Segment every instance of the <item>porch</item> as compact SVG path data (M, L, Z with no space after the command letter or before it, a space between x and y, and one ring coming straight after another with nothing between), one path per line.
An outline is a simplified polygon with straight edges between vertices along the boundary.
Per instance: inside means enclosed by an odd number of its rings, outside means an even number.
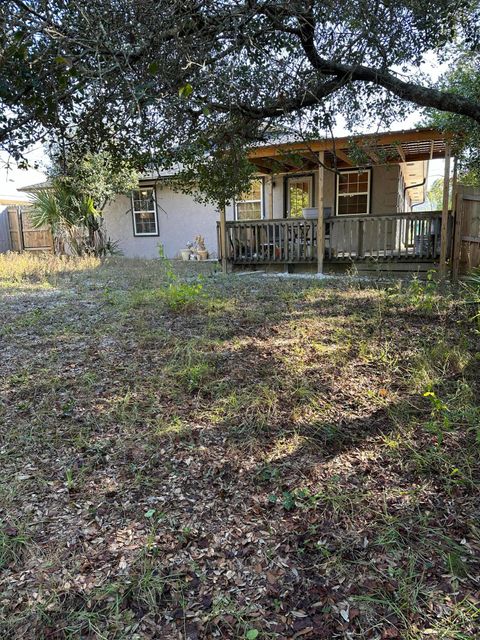
M410 212L391 214L370 214L366 216L352 216L344 215L323 219L324 241L323 261L327 270L329 265L351 264L352 262L401 263L433 265L439 261L441 249L441 231L442 211L416 213ZM299 219L275 219L271 220L226 221L225 258L233 266L283 265L286 270L292 265L316 266L318 261L318 221ZM220 233L220 223L217 228L221 259L223 257ZM451 244L451 226L449 224L447 245Z
M445 276L454 245L455 201L453 196L453 211L449 210L450 145L442 132L426 129L347 138L275 144L250 150L250 160L258 169L255 188L241 197L230 208L220 212L220 220L217 226L218 252L224 272L227 267L297 271L306 270L319 272L345 269L355 263L357 269L401 270L410 271L438 268ZM445 186L441 211L414 211L425 200L428 162L437 158L444 159Z

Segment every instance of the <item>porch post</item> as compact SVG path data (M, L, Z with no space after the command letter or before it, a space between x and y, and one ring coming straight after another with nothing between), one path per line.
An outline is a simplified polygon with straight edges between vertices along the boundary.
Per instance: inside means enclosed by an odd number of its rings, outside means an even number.
M273 219L274 217L273 195L274 187L274 175L272 174L269 181L268 204L267 211L267 215L268 219Z
M317 273L323 273L323 267L325 244L324 211L324 165L323 167L325 153L322 150L318 155L319 162L317 186L317 208L318 212L317 227Z
M225 275L227 272L227 250L226 227L226 209L225 205L220 208L220 239L221 259L222 271Z
M448 230L448 225L449 213L448 209L449 199L450 160L451 149L450 142L447 141L445 148L445 160L444 175L442 212L441 233L440 262L440 274L443 279L446 275L447 269Z

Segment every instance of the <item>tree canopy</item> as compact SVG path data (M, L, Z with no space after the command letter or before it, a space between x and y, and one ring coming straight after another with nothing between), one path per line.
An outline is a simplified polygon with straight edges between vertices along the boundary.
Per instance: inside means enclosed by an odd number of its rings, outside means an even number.
M435 111L428 117L427 124L448 132L452 136L453 150L458 160L459 178L463 184L480 184L480 127L478 123L467 117L453 113ZM461 51L452 63L449 70L440 80L438 84L442 89L465 96L480 104L480 56L476 53Z
M49 175L53 183L62 182L73 192L79 196L91 198L95 209L101 213L107 204L114 199L116 195L128 193L138 186L139 175L130 162L120 158L113 157L106 151L91 152L77 152L72 146L65 152L54 146L50 154L51 164Z
M369 119L385 125L416 105L467 118L473 128L480 124L480 103L471 93L448 86L434 87L419 71L427 52L447 56L459 45L472 56L479 56L479 0L386 0L373 2L365 0L89 0L4 0L0 8L0 145L18 158L31 142L53 138L67 146L73 137L88 150L106 149L116 157L133 157L140 167L156 161L163 166L181 161L188 171L200 158L229 155L229 151L263 139L272 126L294 130L302 136L313 136L332 127L338 114L344 116L350 126Z

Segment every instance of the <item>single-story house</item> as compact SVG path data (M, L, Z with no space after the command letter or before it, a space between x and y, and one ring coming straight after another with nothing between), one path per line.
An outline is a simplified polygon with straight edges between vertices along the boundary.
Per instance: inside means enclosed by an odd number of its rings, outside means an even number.
M429 160L443 158L447 150L445 135L432 129L414 130L310 141L281 141L255 147L250 152L250 160L258 170L249 190L219 213L214 207L197 203L193 196L176 192L170 184L172 174L143 175L138 189L130 196L119 196L104 212L107 233L128 257L158 257L160 245L165 256L173 259L198 235L204 236L209 256L223 258L224 265L285 269L315 269L319 267L317 235L318 209L325 220L323 259L329 267L365 258L400 260L429 268L428 264L439 260L441 249L441 212L415 213L415 207L425 202Z
M412 130L306 141L281 141L255 146L248 154L257 171L249 190L220 212L213 207L198 203L193 196L175 191L171 183L172 173L143 175L138 188L131 195L119 195L104 211L106 233L127 257L156 258L160 253L169 258L179 257L183 249L199 235L203 237L210 257L219 257L224 268L257 268L277 270L339 270L356 263L362 268L384 268L413 271L426 270L438 265L445 271L454 249L454 214L448 208L448 190L444 195L443 211L419 211L414 208L425 201L429 160L445 157L445 175L449 176L450 160L450 144L443 132L426 128Z
M390 134L393 138L398 135L398 145L394 146L395 162L390 158L384 158L377 142L382 136L375 135L324 141L335 145L335 154L327 154L323 182L323 207L327 215L368 215L372 213L386 214L411 211L414 206L425 201L428 160L444 153L444 143L440 136L431 139L430 130L423 133L426 143L415 148L416 153L412 154L409 147L402 151L402 139L416 131ZM105 224L108 235L117 242L127 257L158 257L158 245L163 246L164 256L171 258L179 256L182 249L198 235L203 236L208 250L213 257L218 254L216 224L219 214L214 207L198 203L193 196L180 193L171 186L172 173L143 175L138 189L129 196L119 196L105 209ZM314 149L322 140L308 143L279 143L255 148L251 153L251 159L258 169L250 190L226 208L226 220L230 222L243 222L257 220L302 218L303 208L317 208L318 192L318 160ZM347 155L353 144L365 152L361 168Z

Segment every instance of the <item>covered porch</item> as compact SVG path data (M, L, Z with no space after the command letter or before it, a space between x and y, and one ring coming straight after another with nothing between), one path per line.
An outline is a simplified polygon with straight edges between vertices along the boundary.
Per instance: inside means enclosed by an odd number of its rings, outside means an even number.
M441 252L441 233L442 211L360 216L337 216L323 220L324 258L324 268L331 263L347 263L373 260L377 263L406 262L417 262L438 263ZM226 249L227 261L235 265L289 264L318 264L318 220L306 220L291 218L243 222L226 221ZM448 230L451 238L451 223ZM217 229L220 235L220 223Z
M361 267L374 265L378 269L423 270L438 268L445 273L453 242L453 212L448 208L450 164L450 150L448 140L438 131L427 129L359 137L279 144L255 148L250 153L250 158L264 178L265 189L262 219L227 219L224 211L217 226L219 254L224 270L230 267L271 268L275 270L334 271L354 263ZM412 204L406 191L415 190L424 195L426 173L421 181L415 172L421 164L437 158L445 159L445 188L442 210L425 212L399 209L400 203L406 206ZM314 191L314 219L290 215L292 210L285 205L282 218L274 205L275 189L281 179L310 175ZM361 198L355 194L351 199L340 200L338 177L334 196L326 180L354 172L361 174L369 171L368 184L370 189L372 171L376 192L374 199L369 192L365 198L363 213L349 214L348 203ZM380 196L388 188L379 177L385 175L378 168L387 168L395 165L398 171L399 195L395 204Z

